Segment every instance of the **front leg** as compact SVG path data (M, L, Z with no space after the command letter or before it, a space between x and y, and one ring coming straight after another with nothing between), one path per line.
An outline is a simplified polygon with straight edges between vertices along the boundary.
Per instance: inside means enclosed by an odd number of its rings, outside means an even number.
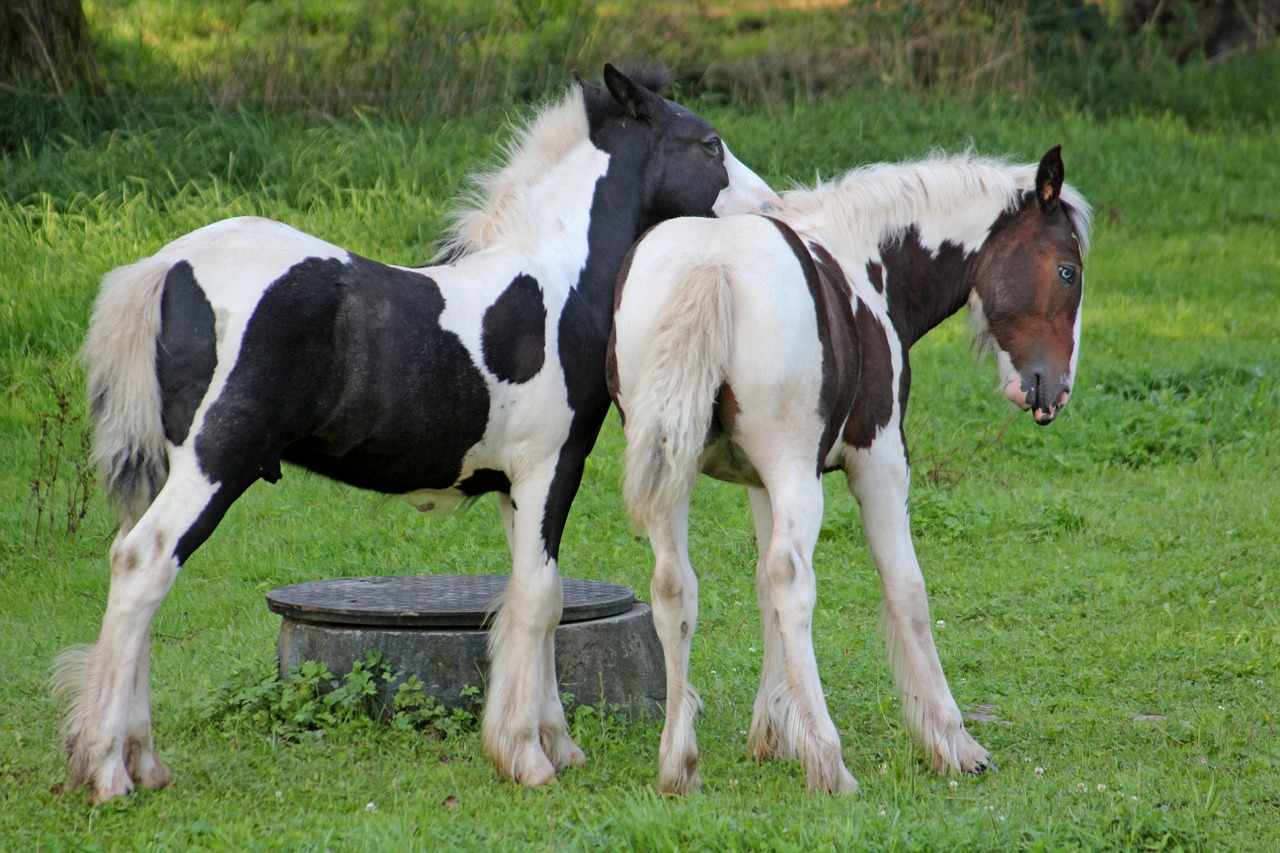
M908 509L909 475L905 450L896 432L884 431L868 450L853 451L845 467L851 490L860 504L865 535L881 578L884 598L882 619L888 653L907 724L924 749L933 768L940 772L982 773L990 764L989 752L967 733L958 707L948 687L933 640L924 579L911 539Z
M550 469L541 476L513 484L511 496L501 496L499 502L513 557L512 577L489 634L490 675L487 700L482 725L482 745L503 774L525 785L540 785L554 781L559 768L586 763L584 754L568 735L563 708L559 698L554 660L554 634L562 612L562 585L557 561L552 552L559 541L550 545L544 539L544 523L553 473Z

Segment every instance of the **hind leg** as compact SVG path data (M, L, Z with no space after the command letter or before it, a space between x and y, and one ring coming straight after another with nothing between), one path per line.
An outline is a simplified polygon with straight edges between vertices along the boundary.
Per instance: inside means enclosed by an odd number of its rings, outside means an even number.
M146 788L155 789L166 787L171 781L171 773L155 752L153 736L149 694L150 642L150 630L143 639L143 648L148 651L140 656L134 679L134 701L131 707L132 712L127 727L125 759L126 768L134 781Z
M55 695L70 700L62 731L67 757L70 787L89 786L92 804L131 792L136 783L161 788L170 781L169 771L154 753L149 702L149 643L151 622L181 567L176 546L213 498L216 488L195 472L178 457L168 482L135 526L119 534L110 551L111 579L107 606L98 640L90 647L67 650L55 663Z
M767 572L769 550L773 528L772 519L773 509L767 490L752 486L748 491L755 526L758 552L755 581L763 636L763 646L761 680L754 704L752 720L748 734L748 746L757 761L797 756L783 752L783 721L776 713L774 698L786 690L782 641Z
M654 624L663 647L666 676L666 717L660 743L658 787L664 793L687 794L699 791L698 756L694 719L701 707L700 697L688 679L691 645L698 614L698 583L689 560L687 539L689 506L689 495L686 491L667 519L649 525L647 533L656 558L651 587Z
M990 753L969 735L946 680L931 633L930 617L923 575L911 540L908 512L909 476L904 448L887 430L868 451L859 451L847 469L850 487L859 502L865 534L883 584L883 622L886 644L906 721L934 769L940 772L982 773L990 764Z
M773 504L772 535L764 560L764 574L773 607L773 621L781 641L783 676L766 700L771 725L777 730L780 754L798 755L806 771L808 789L847 794L856 790L858 785L843 763L840 740L827 708L812 643L812 617L816 599L816 579L811 562L821 524L823 498L820 478L799 471L795 477L772 478L762 471Z

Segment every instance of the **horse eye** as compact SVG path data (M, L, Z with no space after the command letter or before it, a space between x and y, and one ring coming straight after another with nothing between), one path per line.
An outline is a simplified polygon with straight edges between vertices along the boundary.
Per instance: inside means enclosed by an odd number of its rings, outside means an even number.
M713 136L704 140L702 144L708 153L713 157L720 158L723 154L723 148L722 143L719 137Z
M1067 283L1074 283L1076 276L1076 272L1075 268L1067 265L1058 265L1058 273L1061 279Z

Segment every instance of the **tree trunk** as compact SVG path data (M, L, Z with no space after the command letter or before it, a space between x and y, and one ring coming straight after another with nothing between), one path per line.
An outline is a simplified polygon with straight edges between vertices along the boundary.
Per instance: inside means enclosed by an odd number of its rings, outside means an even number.
M1175 56L1181 61L1201 49L1211 61L1253 47L1261 47L1280 30L1280 0L1125 0L1124 19L1130 33L1152 26L1175 40Z
M10 87L20 83L31 84L54 91L63 98L71 91L85 88L94 93L101 93L101 84L97 74L88 27L80 0L0 0L0 87Z

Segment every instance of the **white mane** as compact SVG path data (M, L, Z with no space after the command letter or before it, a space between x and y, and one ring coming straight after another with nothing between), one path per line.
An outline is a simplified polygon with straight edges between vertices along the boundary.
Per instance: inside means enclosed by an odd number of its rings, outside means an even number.
M842 233L856 245L873 245L899 234L912 223L921 221L927 216L955 210L980 195L1003 201L1004 210L1015 206L1022 193L1033 189L1038 164L1010 165L1000 160L978 157L969 152L960 155L942 156L900 164L874 164L855 168L833 182L818 182L812 189L798 188L783 193L784 209L781 218L796 224L820 220L828 224L838 223ZM1073 187L1064 183L1060 197L1067 210L1084 256L1088 252L1092 221L1089 205Z
M589 132L582 90L575 83L560 101L544 106L521 127L517 128L513 139L503 146L507 163L493 171L478 174L470 178L473 186L454 213L441 256L466 255L505 240L519 239L532 221L526 205L526 191L542 179L579 144L588 138Z

